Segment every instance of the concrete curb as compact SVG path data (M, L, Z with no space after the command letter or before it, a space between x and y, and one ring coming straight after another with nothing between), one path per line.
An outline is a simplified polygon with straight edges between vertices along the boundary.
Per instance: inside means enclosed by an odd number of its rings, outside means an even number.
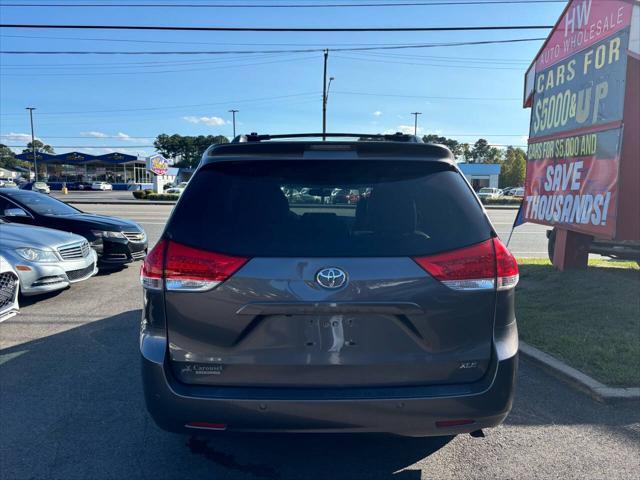
M517 210L519 207L519 205L484 205L484 208L490 210Z
M577 389L589 395L596 400L605 403L624 401L640 401L640 388L614 388L601 383L591 377L548 354L524 342L520 341L520 353L525 357L533 361L552 374Z

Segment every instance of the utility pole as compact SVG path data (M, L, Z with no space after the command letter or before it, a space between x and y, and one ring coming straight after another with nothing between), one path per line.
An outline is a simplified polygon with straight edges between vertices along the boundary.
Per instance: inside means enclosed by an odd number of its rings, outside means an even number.
M417 129L418 115L420 115L423 113L421 112L413 112L410 114L414 115L414 135L417 136Z
M33 111L37 108L33 107L25 107L29 111L31 128L32 146L33 159L35 176L34 179L37 183L38 180L37 159L37 150L35 142L34 126L33 121Z
M233 136L234 140L236 136L236 113L240 112L238 111L240 110L232 109L228 111L231 113L232 113L233 119Z
M329 50L325 48L324 53L324 60L323 83L323 88L322 111L322 125L323 141L327 140L326 139L326 120L327 98L328 93L327 90L327 66Z

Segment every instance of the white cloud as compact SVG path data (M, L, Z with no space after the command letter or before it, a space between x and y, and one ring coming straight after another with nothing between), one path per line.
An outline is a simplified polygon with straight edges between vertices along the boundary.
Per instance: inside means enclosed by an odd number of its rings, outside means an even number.
M84 137L100 138L104 138L108 137L108 134L102 132L96 131L90 131L86 132L81 132L80 135Z
M378 117L380 117L381 116L383 112L382 112L378 110L378 111L373 112L373 116Z
M211 126L221 126L230 123L219 117L214 116L210 117L204 116L196 117L198 116L186 116L182 118L189 123L199 124L202 123Z
M26 143L31 142L31 135L29 134L23 133L19 133L9 132L11 133L5 135L1 135L0 138L5 141L21 142L25 142ZM36 139L40 140L40 138L36 136Z
M139 138L133 137L128 134L121 132L116 133L118 134L112 135L106 133L98 131L90 131L86 132L81 132L80 136L100 139L104 139L111 138L117 140L128 142L143 142L146 140Z
M127 134L122 132L118 132L116 136L117 139L123 141L127 141L131 142L131 141L135 142L140 141L140 139L133 137Z

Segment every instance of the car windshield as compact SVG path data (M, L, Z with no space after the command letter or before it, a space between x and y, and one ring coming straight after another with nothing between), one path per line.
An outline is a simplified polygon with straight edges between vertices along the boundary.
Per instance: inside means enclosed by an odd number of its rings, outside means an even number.
M11 193L9 196L14 200L24 205L38 214L43 215L58 216L78 214L80 211L60 201L43 194L27 191L17 191Z
M493 193L493 189L491 188L482 188L480 191L480 193Z

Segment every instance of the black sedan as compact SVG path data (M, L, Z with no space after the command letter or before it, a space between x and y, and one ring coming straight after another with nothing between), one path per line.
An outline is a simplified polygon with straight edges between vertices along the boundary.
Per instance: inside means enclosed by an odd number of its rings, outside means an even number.
M71 232L85 237L98 254L98 263L101 268L115 268L134 261L144 259L147 251L147 238L143 229L134 222L114 217L86 213L56 199L43 194L27 190L10 189L0 188L0 216L7 221L45 227Z

